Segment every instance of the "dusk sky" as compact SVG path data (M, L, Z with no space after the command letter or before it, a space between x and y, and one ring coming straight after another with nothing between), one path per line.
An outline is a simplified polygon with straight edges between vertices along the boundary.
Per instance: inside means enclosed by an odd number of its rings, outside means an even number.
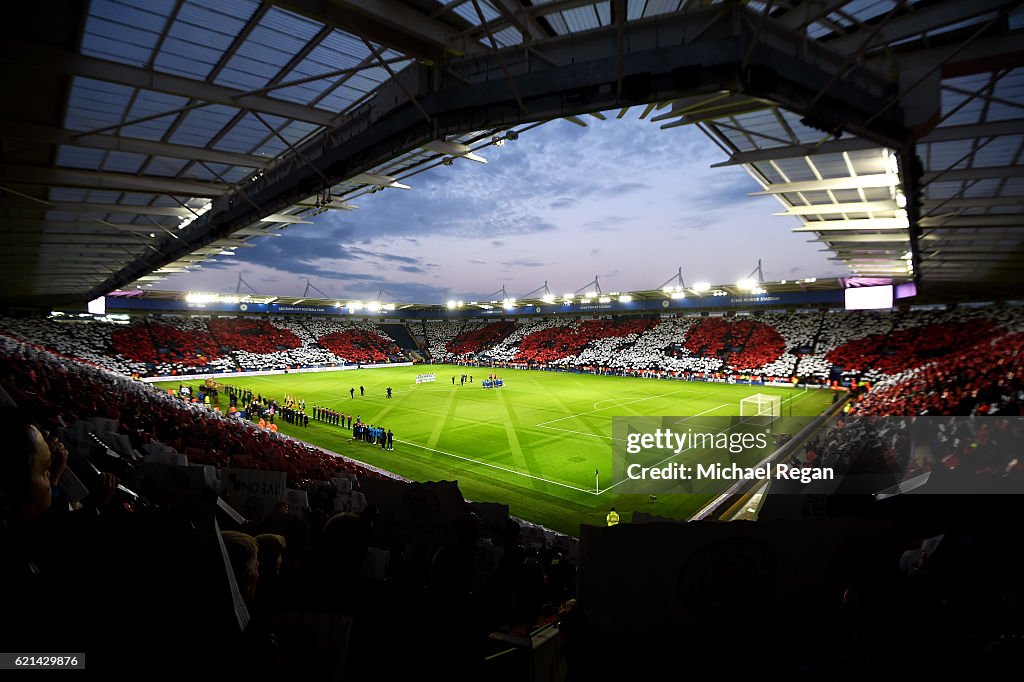
M312 218L313 224L288 227L281 238L256 238L234 258L223 257L194 273L173 276L156 287L191 291L234 292L239 272L261 294L302 295L307 278L330 297L373 299L385 288L384 301L438 303L447 299L479 300L505 286L510 296L519 296L547 282L556 295L578 290L598 275L604 292L657 288L681 266L686 282L732 283L748 275L762 257L766 281L843 274L847 271L803 235L790 232L797 220L772 215L783 208L774 198L746 196L760 187L740 168L709 168L726 156L711 140L691 125L662 131L655 123L637 118L641 108L632 109L623 119L588 119L587 129L562 120L549 122L498 148L484 148L487 165L462 159L407 179L412 191L391 189L358 198L356 212L331 211Z

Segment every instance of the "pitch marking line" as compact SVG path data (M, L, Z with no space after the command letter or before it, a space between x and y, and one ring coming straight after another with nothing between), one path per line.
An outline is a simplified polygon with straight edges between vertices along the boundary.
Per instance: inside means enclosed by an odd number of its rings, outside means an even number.
M561 421L613 408L657 398L677 393L682 391L673 391L638 399L615 404L607 407L599 408L584 412L569 415L559 418L543 422L535 425L537 427L542 427L547 424L555 423Z
M622 441L626 439L609 436L560 428L544 425L552 422L547 422L535 425L536 427L576 434L590 437L594 437L609 440L617 440ZM730 405L728 404L722 404L686 418L675 423L683 423L694 418L717 410Z
M395 439L396 442L415 447L425 450L499 470L509 473L525 477L570 489L576 491L593 495L599 494L592 490L588 490L545 478L499 466L491 463L481 461L429 447L407 441Z
M716 411L724 407L728 407L730 404L723 404L716 407L709 409L675 422L676 424L680 424L688 421L695 418L711 412Z

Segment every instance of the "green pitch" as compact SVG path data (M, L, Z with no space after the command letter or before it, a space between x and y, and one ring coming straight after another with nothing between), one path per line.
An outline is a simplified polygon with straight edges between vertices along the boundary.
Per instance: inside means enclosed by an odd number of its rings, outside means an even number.
M280 400L287 394L305 399L308 413L314 404L361 417L364 422L393 430L396 439L393 452L352 440L350 430L312 421L307 429L278 421L280 431L338 453L415 480L457 480L466 499L507 503L514 515L578 537L580 523L603 524L608 511L613 505L626 521L635 511L686 519L710 500L708 495L661 495L653 504L647 495L616 495L611 478L612 416L706 415L720 417L739 415L741 398L761 392L783 396L782 415L818 415L832 400L828 391L612 377L536 371L499 370L505 387L487 390L480 387L487 369L436 365L265 376L242 376L219 380ZM437 382L415 385L415 374L426 371L436 372ZM472 373L473 383L459 384L461 373ZM600 492L596 488L595 469L600 471ZM385 398L388 385L393 389L393 399ZM229 404L226 396L220 397L222 410ZM177 389L178 381L159 385ZM355 399L349 397L350 386L356 389Z

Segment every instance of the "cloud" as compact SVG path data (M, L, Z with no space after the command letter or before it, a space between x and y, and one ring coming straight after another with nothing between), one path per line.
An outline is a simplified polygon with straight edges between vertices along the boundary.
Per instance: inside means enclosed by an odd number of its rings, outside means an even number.
M600 254L600 250L596 248L592 249L591 248L590 254L591 256L595 256Z
M646 183L636 182L626 182L608 187L606 191L618 195L624 195L633 192L644 190L652 189L652 187Z
M492 242L491 240L491 245L495 247L499 247L504 246L504 242L499 240L493 240Z
M509 266L532 267L541 267L549 264L529 258L521 258L513 260L500 262L502 265Z
M637 217L627 217L619 215L611 215L589 221L583 224L585 228L598 231L614 231L620 229L626 224L635 221Z

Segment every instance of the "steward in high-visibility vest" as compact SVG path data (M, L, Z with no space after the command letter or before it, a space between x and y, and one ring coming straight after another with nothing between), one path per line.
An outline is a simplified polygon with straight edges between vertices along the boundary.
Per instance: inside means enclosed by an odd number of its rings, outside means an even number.
M610 511L607 516L607 523L609 527L616 525L619 523L620 518L614 507Z

